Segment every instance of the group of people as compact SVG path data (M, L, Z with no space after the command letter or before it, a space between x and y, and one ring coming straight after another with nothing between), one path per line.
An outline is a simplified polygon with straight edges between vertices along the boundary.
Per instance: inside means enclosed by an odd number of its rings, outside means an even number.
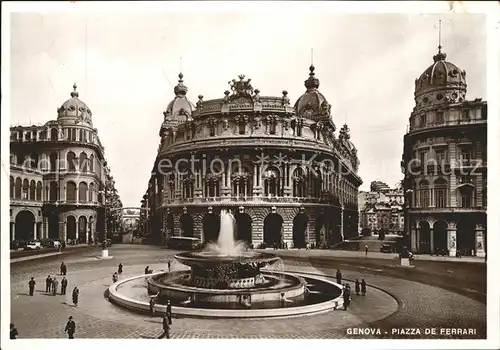
M336 275L336 281L338 285L342 285L342 293L344 310L346 310L350 303L351 299L351 288L349 284L347 283L342 284L342 274L340 270L337 270ZM365 296L366 294L366 281L362 277L361 282L357 278L355 281L355 291L356 295L360 295Z
M46 290L46 293L51 293L54 295L58 294L57 293L59 283L56 277L51 277L49 274L45 281ZM68 283L68 281L65 276L64 276L61 281L61 287L60 294L62 295L66 295L66 291Z

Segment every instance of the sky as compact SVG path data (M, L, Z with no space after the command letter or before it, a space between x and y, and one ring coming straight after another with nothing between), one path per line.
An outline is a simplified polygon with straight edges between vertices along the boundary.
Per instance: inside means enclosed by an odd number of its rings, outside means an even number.
M402 177L400 166L404 135L414 103L414 80L431 64L438 45L438 20L442 20L442 46L450 62L467 71L468 99L486 98L486 28L484 15L476 14L421 15L417 14L340 14L326 11L288 12L284 8L281 13L257 12L217 12L77 13L19 13L11 15L11 125L30 125L57 119L57 109L70 95L73 83L77 82L80 99L88 105L124 206L138 206L145 191L160 140L158 133L163 119L163 112L174 96L173 88L177 83L177 74L182 70L189 99L196 104L198 94L204 95L204 100L223 97L229 81L241 74L251 78L253 87L259 88L263 96L280 96L285 88L293 104L305 91L304 81L308 76L312 48L316 76L320 81L319 90L332 106L333 120L338 130L347 121L360 161L359 175L364 182L360 189L367 190L371 181L381 180L393 187Z

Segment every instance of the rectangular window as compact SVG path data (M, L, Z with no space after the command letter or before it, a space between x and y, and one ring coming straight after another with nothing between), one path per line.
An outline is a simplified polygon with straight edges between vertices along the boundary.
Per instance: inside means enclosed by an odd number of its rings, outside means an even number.
M427 115L425 114L423 114L420 119L420 127L425 127L427 123Z
M464 109L462 115L462 119L465 121L469 121L471 118L471 113L469 109Z
M469 194L462 194L461 197L461 206L464 208L470 208L472 206L471 195Z
M470 162L471 156L471 149L469 148L462 148L461 150L460 159L462 164L467 164Z
M436 124L442 124L444 121L444 115L443 111L437 111L436 114Z
M435 152L436 156L436 160L437 164L441 164L445 163L445 151L443 150L436 150Z
M422 152L420 152L420 164L422 167L425 166L426 160L426 152L424 151Z

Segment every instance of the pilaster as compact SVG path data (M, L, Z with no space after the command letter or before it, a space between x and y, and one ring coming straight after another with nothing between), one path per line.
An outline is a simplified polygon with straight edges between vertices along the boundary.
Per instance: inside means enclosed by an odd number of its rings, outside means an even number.
M475 243L476 249L476 256L481 257L485 257L484 242L484 226L481 224L476 224L475 240L476 244Z
M457 239L456 236L456 224L454 223L449 223L448 230L448 244L449 256L454 257L456 256Z

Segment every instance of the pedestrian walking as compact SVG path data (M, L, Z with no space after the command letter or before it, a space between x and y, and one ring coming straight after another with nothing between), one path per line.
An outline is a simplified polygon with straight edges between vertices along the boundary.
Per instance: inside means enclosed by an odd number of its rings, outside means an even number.
M72 300L74 305L77 306L79 297L79 289L76 287L74 287L72 294Z
M342 275L340 270L338 269L337 268L336 277L337 284L343 284L341 283L342 281Z
M35 282L34 277L31 277L31 278L28 284L29 284L29 295L32 296L33 296L34 290L36 284L36 280Z
M113 273L112 278L112 282L115 283L118 281L118 275L115 271L115 273Z
M361 290L362 296L365 296L366 294L366 283L364 279L362 279L361 284Z
M74 321L72 316L69 316L68 321L67 323L64 331L68 334L69 338L70 339L74 339L74 334L76 330L76 325Z
M348 310L347 309L350 303L350 290L346 285L346 287L343 292L343 302L344 310Z
M47 276L49 277L47 277L45 282L46 284L46 293L50 293L51 289L51 286L52 280L50 275Z
M145 274L149 274L149 266L146 266L145 270Z
M63 263L65 262L61 262L60 270L60 274L62 275L66 275L67 271L67 266Z
M167 263L168 269L169 273L171 270L171 262L169 259Z
M121 262L118 266L118 274L122 274L123 270L123 266Z
M17 338L19 334L13 323L10 323L10 339L17 339Z
M170 326L172 323L172 308L170 300L167 300L166 312L166 316L168 320Z
M59 283L57 279L55 277L53 280L53 284L52 289L53 295L56 295L57 293L58 285Z
M151 297L149 303L149 309L152 317L155 317L155 298L153 297Z
M61 282L61 295L66 295L66 291L68 282L66 278L67 277L63 277L62 281Z
M367 256L368 252L368 247L369 246L365 245L365 256Z
M157 338L159 339L163 338L168 339L170 339L170 325L167 317L166 314L163 318L163 323L162 321L163 329L163 333Z
M360 291L360 283L358 279L356 279L355 282L355 289L356 295L359 295Z

